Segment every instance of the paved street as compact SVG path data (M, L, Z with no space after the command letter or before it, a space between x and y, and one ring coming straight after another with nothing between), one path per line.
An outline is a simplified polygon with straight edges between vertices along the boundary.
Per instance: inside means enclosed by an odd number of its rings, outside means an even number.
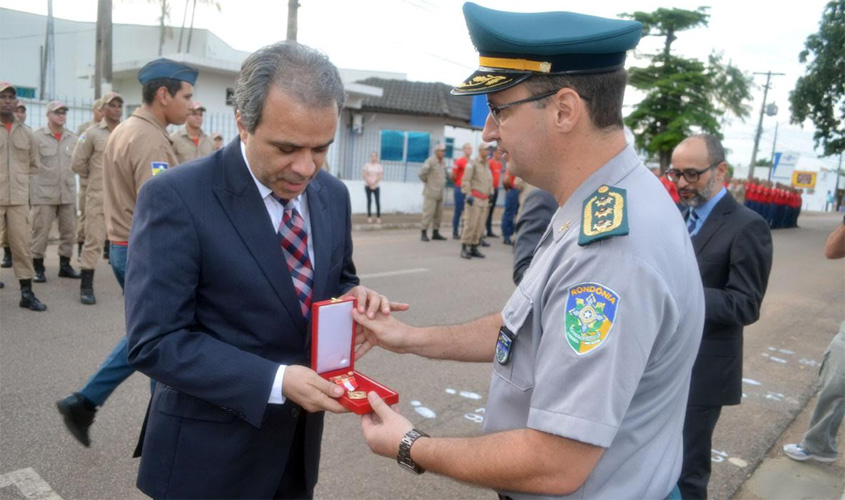
M0 291L0 500L27 498L144 498L134 486L138 462L131 458L149 395L149 382L138 373L121 386L96 416L90 449L83 448L65 431L55 407L55 401L80 388L125 330L121 292L107 263L101 263L94 279L98 305L85 307L79 303L79 281L57 278L58 259L51 245L47 262L47 284L35 284L36 295L50 308L44 313L34 313L18 308L19 293L10 268L0 272L6 288ZM821 355L845 314L845 261L826 261L821 253L828 232L841 221L841 215L805 214L799 221L800 229L774 231L775 251L774 267L760 321L745 330L744 404L725 409L715 434L711 498L731 498L812 396ZM486 259L466 261L458 257L459 245L454 241L421 243L418 230L355 231L355 259L363 284L413 306L402 318L414 325L443 324L471 320L500 309L512 291L510 249L494 238ZM400 392L400 409L421 429L435 436L471 435L480 432L490 375L490 365L435 361L374 351L357 363L355 368ZM400 470L395 461L372 456L362 440L358 418L351 414L327 417L318 498L492 498L490 492L429 474L416 478Z

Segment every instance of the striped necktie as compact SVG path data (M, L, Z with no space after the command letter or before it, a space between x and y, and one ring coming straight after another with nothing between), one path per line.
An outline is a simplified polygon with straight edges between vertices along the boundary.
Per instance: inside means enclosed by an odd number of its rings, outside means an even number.
M698 214L691 208L689 212L687 224L688 231L691 236L696 228L699 218Z
M313 280L313 269L309 257L307 243L308 235L305 229L303 219L294 206L293 199L285 204L283 217L278 229L278 234L281 246L285 253L286 261L300 303L303 316L308 319L312 302Z

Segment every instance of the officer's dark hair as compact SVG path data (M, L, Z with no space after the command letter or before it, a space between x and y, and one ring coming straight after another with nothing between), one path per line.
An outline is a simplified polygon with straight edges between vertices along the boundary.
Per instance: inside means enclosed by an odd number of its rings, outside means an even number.
M339 115L346 98L343 84L337 69L329 60L327 56L316 50L293 41L283 41L262 48L252 54L245 60L237 77L235 87L235 100L242 122L249 133L254 133L261 120L263 110L270 87L274 85L309 108L318 108L336 105Z
M538 76L534 76L526 80L526 87L535 95L563 88L571 88L584 98L590 119L598 129L615 128L623 128L622 109L625 88L627 84L627 72L623 67L614 71L602 73ZM537 102L537 107L545 107L548 101L544 99Z
M155 96L159 88L165 87L171 96L175 96L178 91L182 88L182 81L168 78L158 78L149 81L142 86L142 99L145 104L152 104L155 99Z
M690 138L700 139L704 142L707 150L709 163L711 165L718 163L724 162L726 158L725 151L719 138L713 135L705 133L690 136Z

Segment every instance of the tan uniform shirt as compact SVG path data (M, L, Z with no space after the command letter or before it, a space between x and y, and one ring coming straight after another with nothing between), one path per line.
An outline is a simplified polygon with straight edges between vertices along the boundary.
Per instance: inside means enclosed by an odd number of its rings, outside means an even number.
M142 107L138 109L112 132L107 144L104 156L104 195L108 240L115 242L124 242L128 240L138 192L143 184L154 175L178 164L171 141L165 129L154 115Z
M435 155L425 161L419 172L418 176L423 182L425 186L423 193L424 197L439 200L443 199L445 193L446 175L444 162L437 159Z
M88 128L97 124L98 123L93 120L90 121L85 123L84 123L78 127L76 133L81 136Z
M72 171L79 175L81 179L86 180L88 187L85 202L86 206L90 205L99 210L103 210L103 158L110 132L107 122L103 120L102 122L86 130L79 138L73 153L71 164Z
M16 119L12 125L11 130L7 131L4 124L0 123L0 206L28 205L30 196L30 176L37 173L39 166L37 146L31 129Z
M78 136L65 128L59 141L48 127L43 127L33 133L37 145L41 168L38 173L32 177L30 187L30 204L35 205L55 205L74 204L76 200L76 182L75 177L71 170L71 158Z
M205 156L213 152L213 143L209 136L201 130L198 142L195 144L193 139L189 135L186 126L169 135L177 158L180 164Z
M473 190L480 192L488 196L492 194L493 190L493 181L492 172L487 165L487 161L476 158L467 163L465 171L463 176L461 190L464 195L471 195Z

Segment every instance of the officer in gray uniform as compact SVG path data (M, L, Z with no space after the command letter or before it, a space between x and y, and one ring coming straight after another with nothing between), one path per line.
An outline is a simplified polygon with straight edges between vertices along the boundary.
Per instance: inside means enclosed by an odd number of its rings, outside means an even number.
M418 473L426 470L493 489L503 498L679 498L677 483L683 459L682 432L691 371L699 345L704 317L704 296L694 252L683 222L657 178L646 169L624 137L621 108L626 82L624 55L640 41L640 23L559 12L535 14L499 12L468 3L463 7L470 33L480 55L480 69L452 92L459 95L488 94L489 112L482 139L496 142L513 174L553 194L559 206L540 240L532 263L502 312L459 326L410 327L390 315L372 319L352 314L366 330L360 353L375 345L395 351L443 359L494 362L482 437L442 439L428 437L372 393L367 396L375 412L362 418L363 433L371 449Z

